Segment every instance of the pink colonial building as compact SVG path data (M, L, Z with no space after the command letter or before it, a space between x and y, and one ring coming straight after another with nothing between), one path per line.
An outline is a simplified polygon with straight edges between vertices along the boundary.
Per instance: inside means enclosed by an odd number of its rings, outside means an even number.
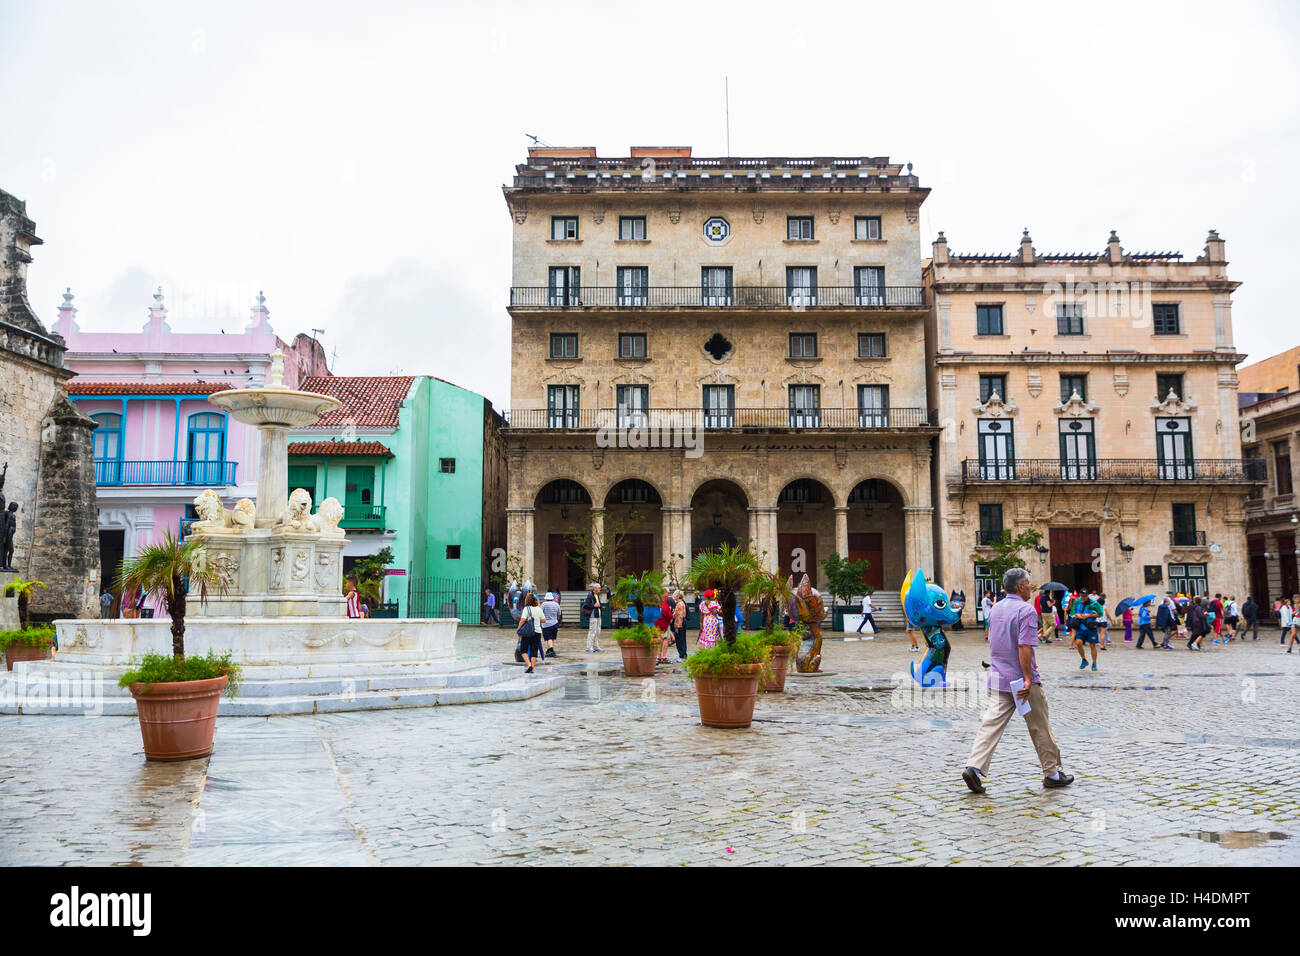
M246 329L188 333L171 330L159 288L143 329L137 332L81 332L69 290L60 309L57 330L67 342L66 365L77 374L67 384L68 395L98 426L93 434L103 584L110 587L120 561L160 538L168 528L177 536L194 516L193 498L205 488L215 489L229 507L241 497L255 498L260 437L257 430L233 420L207 400L216 391L266 383L272 353L285 352L285 384L292 387L309 375L328 375L323 350L311 337L300 334L290 346L275 334L261 293Z

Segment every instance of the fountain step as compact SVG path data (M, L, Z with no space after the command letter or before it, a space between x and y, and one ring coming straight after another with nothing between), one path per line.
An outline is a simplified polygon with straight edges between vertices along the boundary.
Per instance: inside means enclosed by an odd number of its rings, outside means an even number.
M548 669L531 676L497 664L465 667L452 673L353 674L331 678L318 677L262 678L245 679L235 699L222 698L219 714L231 716L261 716L521 700L562 687L565 677ZM60 667L49 661L36 667L20 665L13 673L0 675L0 714L74 714L135 715L135 703L128 689L116 686L120 668L101 668L87 681L73 678L86 675L89 669L69 664Z

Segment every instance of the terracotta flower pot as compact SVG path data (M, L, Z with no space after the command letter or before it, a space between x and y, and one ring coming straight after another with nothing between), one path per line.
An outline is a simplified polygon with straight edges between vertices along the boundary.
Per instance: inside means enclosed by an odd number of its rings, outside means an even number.
M742 728L751 725L761 674L761 664L742 665L741 674L722 676L705 675L695 678L695 682L701 722L704 726L723 728Z
M44 644L32 645L15 642L6 648L5 653L7 670L12 671L14 664L20 661L36 661L48 659L51 644Z
M772 676L763 680L764 691L775 692L783 692L791 652L791 648L787 645L774 645L771 649L770 668Z
M129 686L136 703L146 759L159 761L180 760L206 756L211 753L220 696L227 687L228 676L203 680L147 684L135 683Z
M626 675L630 677L654 676L658 649L658 645L647 645L631 640L618 640Z

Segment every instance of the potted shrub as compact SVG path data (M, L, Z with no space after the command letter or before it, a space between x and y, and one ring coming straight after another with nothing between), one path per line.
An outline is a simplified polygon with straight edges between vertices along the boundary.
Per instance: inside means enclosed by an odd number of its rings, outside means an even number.
M657 606L664 595L664 575L657 571L648 571L638 575L626 575L618 581L610 603L619 607L631 607L635 609L636 623L631 627L614 631L623 659L626 676L653 676L663 635L645 620L645 604Z
M758 571L745 583L744 594L748 604L757 607L760 620L758 625L761 629L757 635L760 642L768 646L770 650L770 666L764 674L763 687L765 691L783 692L790 657L799 649L800 633L788 631L779 624L781 609L789 603L792 597L792 590L786 580L777 573Z
M230 652L220 656L186 657L184 648L185 618L189 594L196 593L201 604L206 603L210 588L224 594L226 584L217 569L206 563L204 545L198 538L179 542L168 529L161 541L144 547L136 556L122 563L118 581L123 590L156 591L171 617L172 655L150 653L120 677L119 686L128 687L135 700L147 760L179 760L205 756L211 753L219 700L223 691L233 698L241 673Z
M0 651L5 657L7 670L12 671L15 663L22 661L43 660L48 657L49 651L55 640L55 631L53 627L25 627L20 629L0 632Z
M16 595L21 629L27 629L30 625L28 608L30 599L37 588L45 589L47 585L41 581L32 581L26 580L21 577L15 577L4 586L3 594L8 597Z
M851 603L854 594L863 592L865 575L870 566L870 562L864 559L857 561L850 561L834 552L821 562L826 579L826 586L835 601L832 614L832 626L834 631L844 631L844 614L856 612L859 608Z
M751 578L762 571L759 559L747 551L724 544L717 550L703 552L694 559L689 574L692 585L701 591L710 588L716 590L720 600L723 638L714 647L699 649L687 659L686 668L695 682L702 725L714 727L737 728L750 726L762 675L772 651L755 633L737 634L735 615L737 598Z

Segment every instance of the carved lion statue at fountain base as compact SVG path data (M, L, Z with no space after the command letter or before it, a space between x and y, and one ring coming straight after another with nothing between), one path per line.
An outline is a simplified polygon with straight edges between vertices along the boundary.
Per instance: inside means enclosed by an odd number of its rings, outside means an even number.
M226 509L219 495L213 489L206 489L192 501L199 518L191 527L190 533L214 533L237 534L254 526L256 510L253 502L247 498L240 499L232 509Z

